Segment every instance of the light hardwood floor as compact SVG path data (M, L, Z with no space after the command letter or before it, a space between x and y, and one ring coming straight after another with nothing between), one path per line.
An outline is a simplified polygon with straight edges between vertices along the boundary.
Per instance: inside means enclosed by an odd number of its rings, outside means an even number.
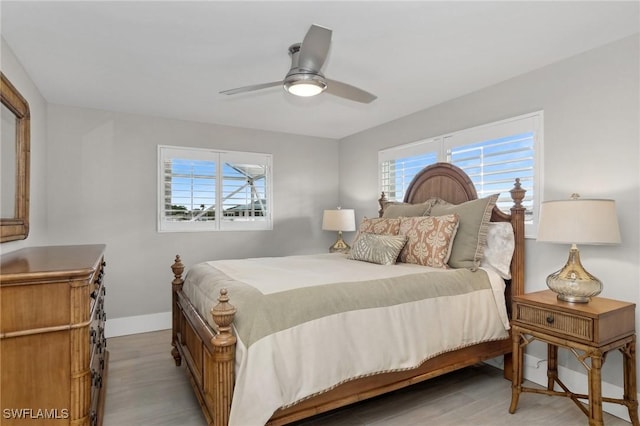
M483 364L456 372L383 396L297 423L296 426L332 426L379 425L403 426L416 425L445 426L463 425L486 426L514 425L521 426L583 426L588 424L586 416L568 399L528 393L521 395L517 412L512 415L508 413L511 393L510 383L502 378L502 371ZM104 426L162 426L202 426L206 424L183 367L176 367L170 354L170 330L108 339L110 362ZM629 425L626 421L605 413L605 425L610 426Z

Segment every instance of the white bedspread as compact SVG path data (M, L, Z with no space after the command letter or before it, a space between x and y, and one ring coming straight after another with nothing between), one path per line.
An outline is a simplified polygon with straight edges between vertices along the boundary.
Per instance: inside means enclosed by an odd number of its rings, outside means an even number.
M507 338L509 325L504 298L504 281L494 272L486 270L490 282L485 288L455 295L447 295L351 310L344 310L284 328L274 333L244 342L242 332L237 332L236 380L229 425L243 426L263 425L276 410L332 388L348 380L382 372L415 368L426 360L444 352L482 342ZM219 288L229 286L231 280L248 284L264 295L287 295L301 287L328 286L338 282L341 289L356 287L360 281L374 282L381 281L393 292L397 277L413 277L429 270L444 273L456 273L414 265L402 264L384 266L349 260L341 254L314 255L206 262L192 269L185 282L184 291L203 317L210 321L209 309L215 304ZM206 270L216 267L224 278L215 283L204 284ZM230 302L234 304L234 291L229 289Z

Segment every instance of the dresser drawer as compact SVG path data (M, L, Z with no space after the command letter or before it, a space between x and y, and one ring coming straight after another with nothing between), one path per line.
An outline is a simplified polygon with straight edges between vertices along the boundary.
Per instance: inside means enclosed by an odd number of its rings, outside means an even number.
M551 310L532 305L517 303L515 307L514 320L522 324L549 331L553 331L559 334L591 342L594 341L594 322L592 318L561 312Z

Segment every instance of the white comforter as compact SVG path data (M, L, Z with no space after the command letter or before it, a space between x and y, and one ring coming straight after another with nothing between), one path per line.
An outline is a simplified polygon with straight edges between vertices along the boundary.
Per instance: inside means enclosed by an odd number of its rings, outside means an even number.
M342 311L294 325L248 342L243 342L241 332L237 332L236 381L231 410L230 425L244 426L263 425L276 410L332 388L351 379L383 372L415 368L428 359L441 353L482 342L507 338L509 325L504 298L504 282L496 273L486 270L490 283L483 289L456 295L447 295L406 302ZM411 276L427 271L444 271L421 266L405 264L383 266L350 260L339 254L219 261L208 262L192 269L185 282L184 291L203 317L211 321L209 311L215 303L220 288L227 286L232 281L248 284L264 295L287 294L298 287L327 286L337 282L343 288L351 283L392 279ZM202 278L214 266L224 278L215 282ZM229 289L230 300L234 304L234 291Z

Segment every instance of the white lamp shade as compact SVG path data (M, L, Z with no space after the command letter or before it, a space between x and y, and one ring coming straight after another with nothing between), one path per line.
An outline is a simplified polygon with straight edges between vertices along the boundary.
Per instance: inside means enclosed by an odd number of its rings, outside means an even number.
M620 234L614 200L600 199L583 199L578 198L574 199L543 202L541 205L537 240L558 243L581 244L615 244L621 242Z
M353 209L339 209L335 210L324 210L322 228L323 230L338 231L355 231L355 214Z

